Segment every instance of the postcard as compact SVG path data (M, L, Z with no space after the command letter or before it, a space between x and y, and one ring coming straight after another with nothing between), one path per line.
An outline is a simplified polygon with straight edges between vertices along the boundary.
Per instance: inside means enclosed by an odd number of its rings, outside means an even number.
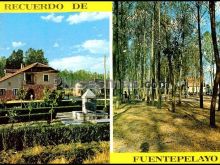
M220 133L219 94L219 59L220 13L219 11L220 3L211 1L202 2L192 1L188 2L176 1L136 1L128 2L119 1L114 2L113 17L113 77L114 81L113 110L113 144L112 163L148 163L152 164L191 163L219 163L220 148L219 137Z
M201 2L197 1L114 1L5 1L0 1L0 163L13 164L29 163L44 164L54 163L65 164L154 164L220 164L220 85L220 3L212 1Z
M31 1L1 1L0 5L0 123L0 162L8 164L43 164L54 163L65 164L78 164L109 163L110 159L110 73L111 40L112 2L73 2Z

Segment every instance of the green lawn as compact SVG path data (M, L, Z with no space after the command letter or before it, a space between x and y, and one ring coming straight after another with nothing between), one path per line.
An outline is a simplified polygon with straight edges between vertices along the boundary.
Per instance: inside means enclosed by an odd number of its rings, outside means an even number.
M209 128L209 108L210 104L209 101L205 101L204 105L205 109L200 109L198 99L193 101L183 101L182 105L177 107L175 113L168 111L168 105L164 103L163 109L158 109L153 106L147 105L143 102L135 104L124 104L120 105L119 109L114 109L113 137L113 142L114 152L139 152L143 151L154 152L163 152L198 151L220 151L220 112L216 111L217 128L213 129Z

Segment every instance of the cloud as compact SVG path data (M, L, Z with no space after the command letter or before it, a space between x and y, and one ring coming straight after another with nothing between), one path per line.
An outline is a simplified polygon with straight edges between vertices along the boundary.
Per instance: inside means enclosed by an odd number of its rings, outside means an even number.
M56 59L52 60L49 64L50 66L56 69L63 70L65 69L75 71L82 69L93 72L104 73L104 64L103 57L91 56L75 55L77 56L66 57L58 59ZM109 60L109 58L106 63L107 65ZM109 66L106 67L109 68Z
M0 50L10 50L10 47L0 47Z
M59 46L59 45L56 41L53 46L54 48L58 48Z
M89 22L101 20L108 18L109 18L109 15L111 15L107 12L81 12L82 13L71 15L65 20L71 25L76 24L78 24L84 22Z
M59 15L60 16L56 16L54 15L56 14L52 13L46 16L41 16L41 19L48 21L49 21L57 23L61 23L64 17L65 16Z
M26 45L26 43L19 41L16 42L15 40L13 43L12 41L12 47L14 48L21 47L25 45Z
M83 49L87 50L91 53L96 54L104 54L108 53L109 47L109 43L105 40L99 40L96 39L92 40L88 40L86 41L81 45Z

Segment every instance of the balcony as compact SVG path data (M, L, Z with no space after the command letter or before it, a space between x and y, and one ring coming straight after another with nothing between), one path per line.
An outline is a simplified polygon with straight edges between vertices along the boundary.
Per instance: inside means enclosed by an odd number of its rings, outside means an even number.
M25 73L25 82L24 80L25 84L30 84L31 85L35 84L34 78L34 74L27 73L26 75Z
M31 84L32 85L36 83L33 81L27 81L26 79L25 84Z

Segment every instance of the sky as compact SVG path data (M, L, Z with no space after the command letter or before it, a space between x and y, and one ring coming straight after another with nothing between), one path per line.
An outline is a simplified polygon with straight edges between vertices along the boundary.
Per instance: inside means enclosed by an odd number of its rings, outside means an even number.
M109 71L109 43L110 23L109 25L110 13L108 12L83 12L79 13L76 12L72 13L38 13L6 14L0 14L0 56L8 57L12 52L14 50L21 49L25 52L30 48L39 49L43 49L45 57L49 60L49 65L56 69L63 70L65 69L74 71L82 69L93 72L104 73L104 55L107 55L107 68Z
M209 31L211 33L210 16L208 9L205 14L203 16L201 20L201 33L203 34L207 31ZM207 63L204 57L203 60L203 67L204 65L203 69L204 71L205 83L210 84L211 80L210 69L211 69L210 65L207 65ZM220 20L220 2L216 2L215 7L216 11L215 12L216 22L219 22ZM216 27L217 36L218 35L219 35L220 30L219 27Z

